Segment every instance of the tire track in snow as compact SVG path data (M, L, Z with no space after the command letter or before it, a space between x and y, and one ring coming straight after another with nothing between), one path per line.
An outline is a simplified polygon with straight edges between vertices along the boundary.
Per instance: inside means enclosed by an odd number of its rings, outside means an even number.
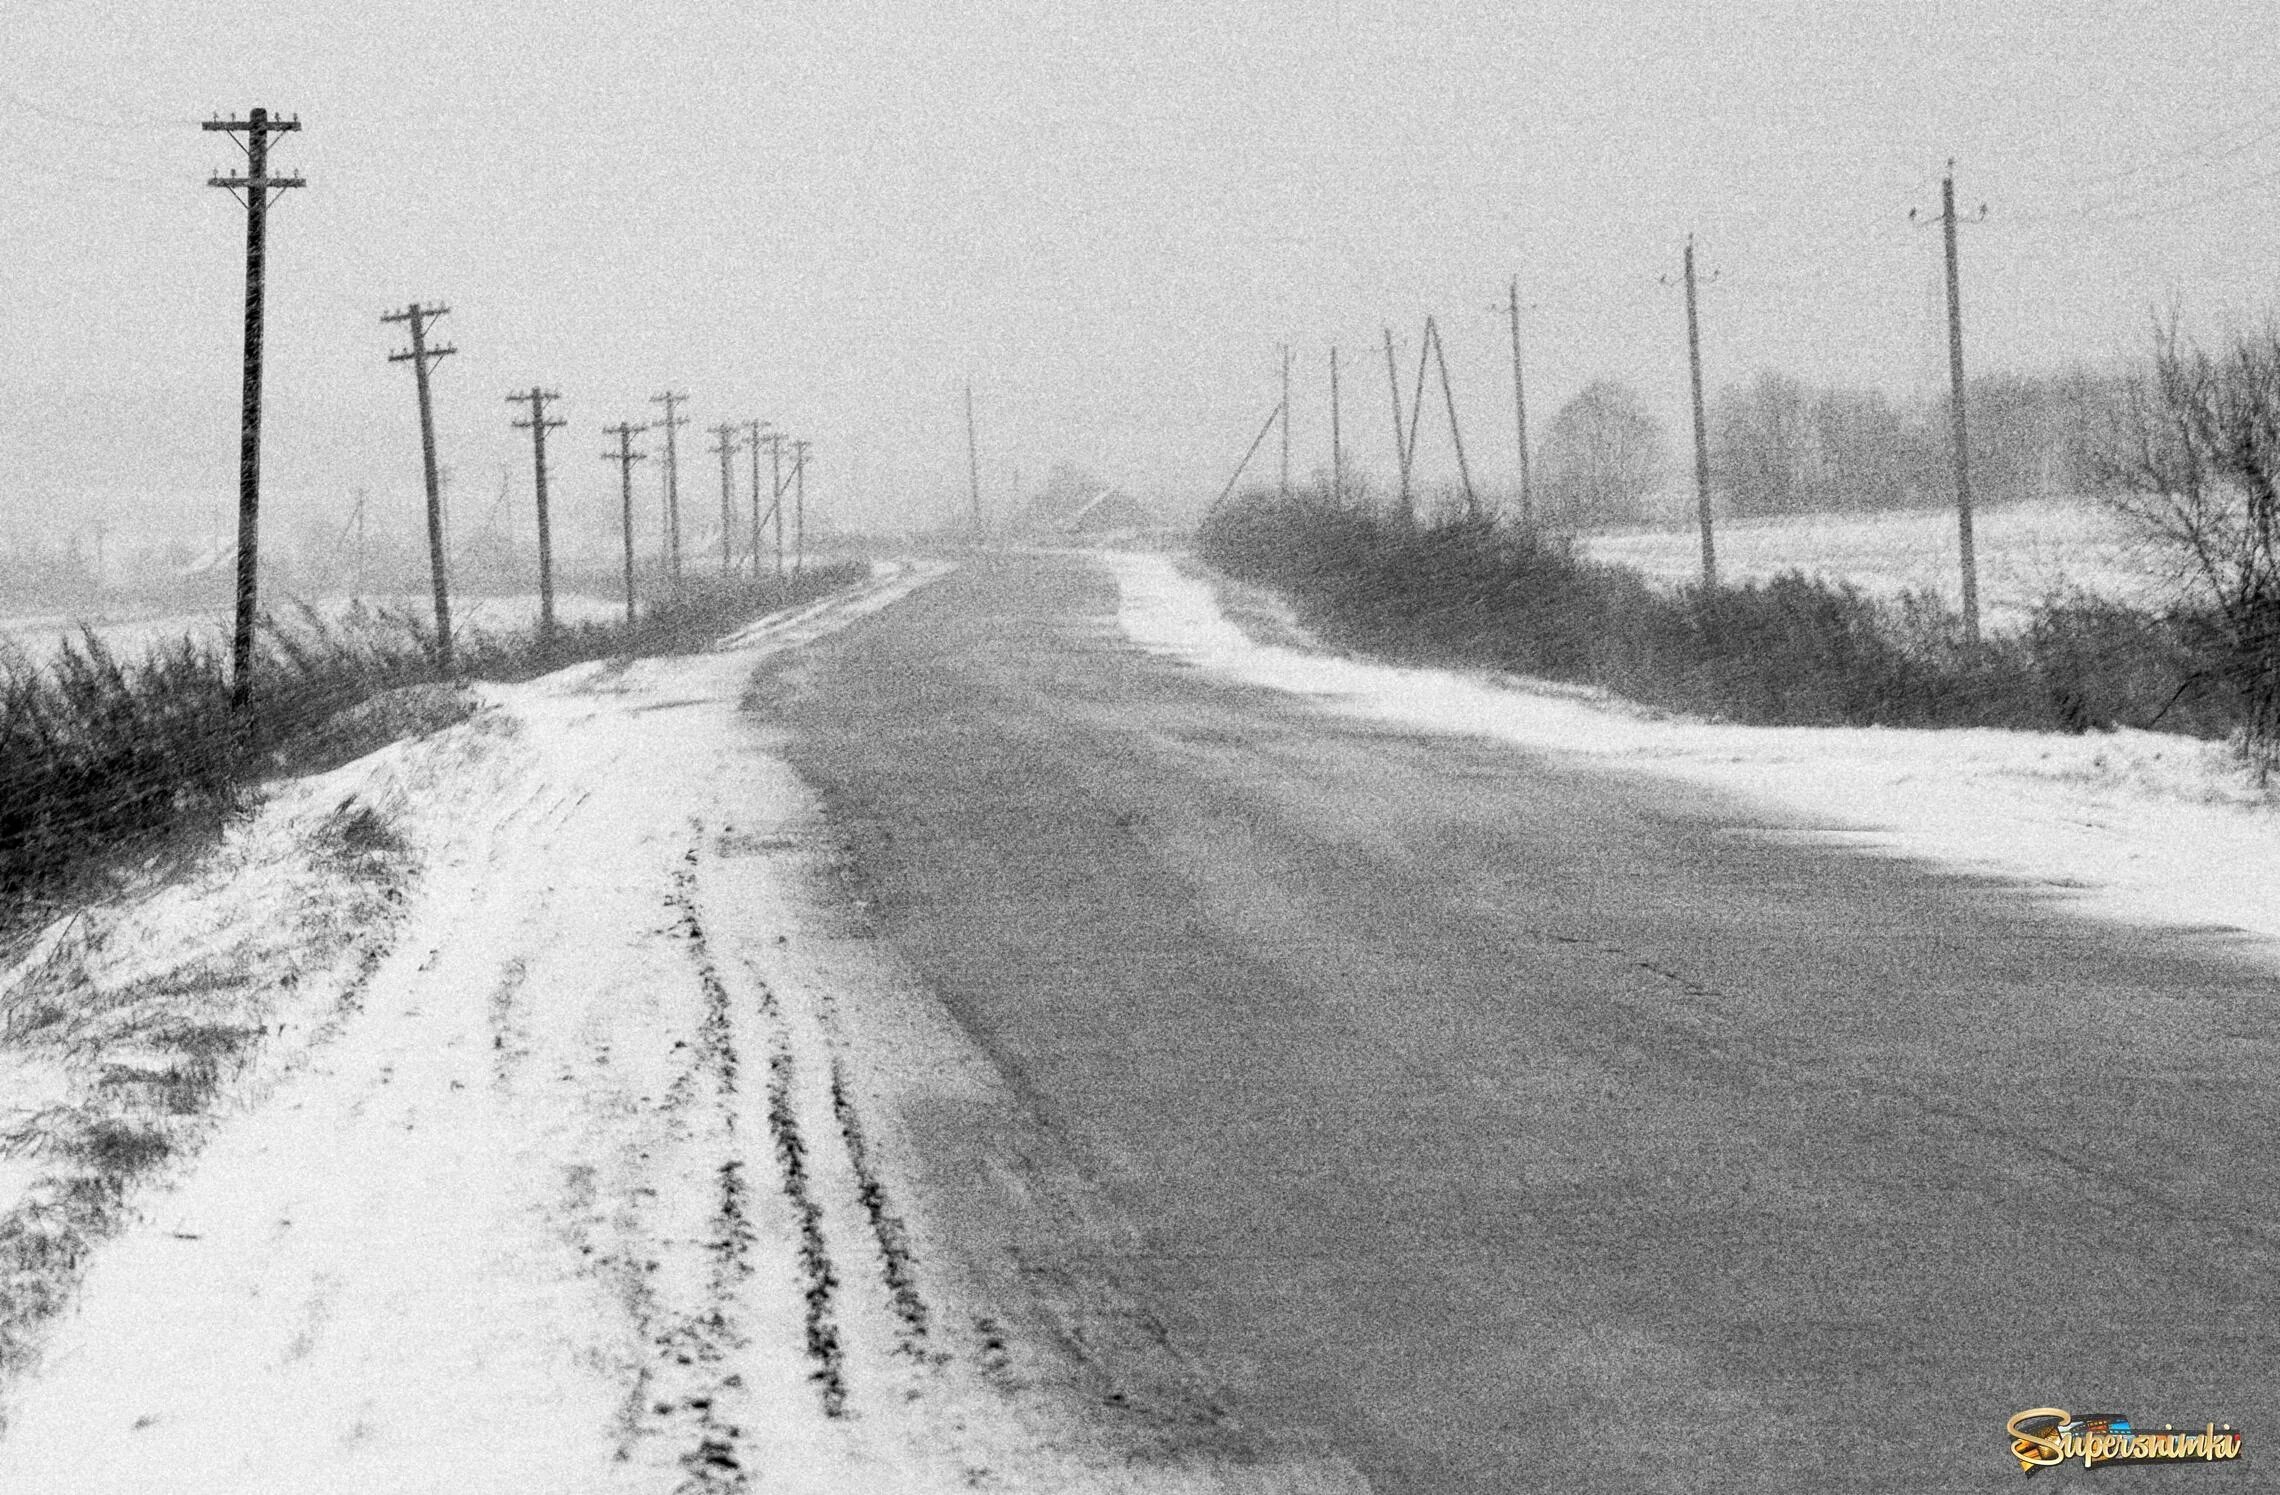
M796 1061L782 1008L765 982L755 982L758 1008L769 1029L768 1080L765 1111L782 1188L794 1214L798 1232L797 1257L804 1306L804 1348L826 1417L845 1417L848 1392L844 1350L834 1310L839 1281L823 1232L823 1212L811 1186L807 1144L799 1125L795 1101ZM706 997L708 1029L717 1021L724 1036L730 1028L730 999L696 909L697 848L692 845L676 878L675 900Z
M728 990L721 981L695 901L696 849L692 845L673 874L667 903L702 996L691 1062L666 1097L669 1112L696 1100L695 1088L709 1079L709 1123L724 1157L710 1167L710 1212L702 1245L708 1264L697 1301L670 1311L645 1281L630 1305L657 1355L639 1371L633 1393L636 1413L688 1421L677 1460L685 1476L677 1489L685 1495L725 1495L751 1486L741 1427L729 1415L727 1403L743 1389L743 1377L733 1367L749 1340L743 1326L742 1287L752 1275L750 1256L755 1239L737 1140L736 1107L741 1069ZM652 1400L659 1380L687 1381L679 1396Z

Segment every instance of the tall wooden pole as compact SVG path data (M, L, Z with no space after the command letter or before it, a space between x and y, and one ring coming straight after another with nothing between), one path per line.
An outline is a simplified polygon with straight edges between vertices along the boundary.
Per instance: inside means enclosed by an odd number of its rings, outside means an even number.
M1337 348L1333 344L1329 354L1331 410L1333 502L1343 506L1343 482L1339 372Z
M1393 339L1389 325L1384 328L1384 343L1392 405L1392 417L1396 451L1401 506L1405 517L1414 518L1414 510L1411 489L1410 445L1405 436L1397 363Z
M416 302L400 313L384 314L383 323L408 322L411 350L389 354L390 361L411 361L415 376L426 492L433 603L440 669L448 674L454 667L442 509L430 390L429 367L433 362L456 352L455 346L428 347L425 342L426 322L449 312L445 306L428 307Z
M240 492L232 666L232 703L243 707L250 697L258 583L259 466L263 347L266 209L272 192L306 185L301 177L270 177L267 173L268 136L300 129L298 119L274 120L266 109L254 108L244 120L208 120L202 130L246 135L247 172L241 177L211 176L208 185L241 192L246 211L246 287L244 307L239 480Z
M782 576L786 572L785 551L785 525L783 511L783 499L785 482L782 471L783 447L787 438L780 432L771 432L767 438L771 448L772 503L770 512L774 522L775 548L775 568L777 575Z
M1519 481L1520 519L1523 529L1533 532L1535 524L1531 477L1531 457L1528 439L1521 349L1517 276L1510 283L1509 302Z
M1696 479L1703 585L1706 591L1716 585L1716 570L1712 523L1709 464L1697 310L1697 288L1694 243L1690 234L1683 255Z
M648 427L629 423L605 428L605 433L618 436L618 451L603 453L604 460L617 461L621 468L621 491L623 542L623 570L626 623L629 635L636 623L636 572L633 527L632 464L645 458L646 454L633 451L630 444L633 436Z
M518 419L512 423L517 429L531 429L533 437L534 474L541 595L541 636L551 636L555 628L555 612L545 446L545 431L567 424L563 419L545 417L545 404L561 398L559 393L534 386L530 391L507 395L508 403L528 403L532 411L529 421Z
M1290 464L1291 436L1289 423L1290 415L1290 350L1286 343L1281 349L1281 454L1280 487L1281 497L1287 501L1290 496Z
M793 442L794 452L795 521L794 528L794 576L799 575L804 566L804 475L810 449L810 442L804 438Z
M1453 397L1453 389L1445 360L1445 354L1434 318L1427 318L1427 337L1431 343L1444 393L1446 407L1452 434L1452 441L1466 498L1468 517L1477 521L1480 517L1480 506L1469 475L1469 468L1461 438L1461 430Z
M1980 629L1975 560L1973 509L1969 473L1965 376L1963 354L1957 231L1952 159L1942 183L1942 203L1951 387L1951 445L1958 515L1963 612L1967 641L1975 646L1979 641Z
M965 387L965 413L969 452L970 492L973 530L978 541L984 534L986 529L979 480L979 464L972 382L968 381Z
M751 459L750 474L750 531L752 574L756 583L761 574L761 551L763 527L763 512L760 502L760 477L759 456L763 441L764 422L757 420L747 421L748 445Z
M738 427L733 423L723 423L711 428L717 443L714 450L720 461L722 534L721 541L722 571L724 575L732 570L734 563L732 544L733 518L733 456L736 449L735 435Z
M678 506L676 431L679 427L688 424L688 417L676 414L678 404L688 399L686 393L668 391L652 397L652 403L663 404L665 417L655 424L663 428L666 439L664 458L664 516L666 568L676 589L682 581L681 539Z

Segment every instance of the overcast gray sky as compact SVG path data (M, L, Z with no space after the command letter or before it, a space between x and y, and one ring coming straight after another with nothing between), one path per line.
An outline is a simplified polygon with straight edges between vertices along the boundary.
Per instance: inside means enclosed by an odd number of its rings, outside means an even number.
M600 426L648 414L653 391L687 389L696 425L764 416L815 438L817 496L857 522L933 513L965 484L961 386L975 380L989 487L1071 460L1139 491L1188 502L1215 492L1276 396L1278 343L1299 358L1299 466L1326 461L1326 348L1350 358L1348 445L1389 468L1381 324L1412 348L1424 313L1439 313L1477 466L1501 483L1514 465L1503 286L1522 276L1532 408L1548 413L1594 375L1627 378L1675 422L1684 408L1681 299L1663 284L1690 229L1719 279L1704 295L1705 354L1713 386L1762 367L1912 390L1928 368L1939 237L1906 222L1955 156L1965 204L1991 207L1963 244L1969 355L1975 369L2042 366L2140 344L2150 310L2173 302L2204 332L2266 315L2280 255L2280 55L2268 2L1759 3L1652 0L1262 4L984 0L980 3L339 3L335 0L12 0L0 7L2 528L146 500L201 527L233 498L243 214L203 179L237 152L196 122L261 105L302 118L276 159L310 179L272 214L267 486L282 524L344 515L352 488L410 516L419 475L410 377L378 315L417 297L452 307L439 332L461 350L436 370L440 440L465 504L527 489L527 451L503 396L537 379L564 391L556 484L566 507L612 513ZM683 472L704 493L718 470L700 451Z

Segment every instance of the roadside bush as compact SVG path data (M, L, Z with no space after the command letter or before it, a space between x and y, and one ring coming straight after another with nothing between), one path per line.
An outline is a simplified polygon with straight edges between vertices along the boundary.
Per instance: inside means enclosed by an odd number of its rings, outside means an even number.
M1791 572L1766 581L1665 593L1631 570L1585 561L1565 545L1477 520L1422 526L1341 507L1319 494L1253 491L1209 515L1198 533L1198 555L1228 573L1283 590L1308 625L1335 644L1406 661L1479 666L1600 686L1644 703L1755 724L2013 727L2072 731L2155 724L2220 739L2241 726L2212 662L2225 637L2221 622L2181 612L2162 617L2091 598L2055 599L2038 608L2023 632L1970 643L1960 617L1929 593L1884 602L1853 587Z
M234 709L226 649L186 637L123 661L89 630L44 662L0 652L0 916L190 819L224 813L249 784L281 767L337 758L326 724L386 691L439 679L432 627L404 612L357 608L332 621L303 606L285 620L267 619L259 635L250 701ZM473 631L455 639L456 673L463 678L519 681L595 657L695 652L752 617L815 598L864 574L857 562L778 579L693 578L680 594L644 609L633 626L585 623L540 633Z
M2145 538L2177 562L2199 610L2193 624L2202 662L2194 684L2225 699L2250 759L2265 782L2280 765L2280 327L2234 337L2214 354L2190 343L2173 323L2156 328L2150 363L2123 382L2090 443L2086 467L2112 508Z

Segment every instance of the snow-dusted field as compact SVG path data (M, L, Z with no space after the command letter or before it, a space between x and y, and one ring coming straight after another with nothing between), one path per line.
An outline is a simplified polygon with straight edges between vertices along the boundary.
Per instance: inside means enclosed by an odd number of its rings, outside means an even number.
M1713 529L1720 574L1726 580L1764 579L1790 569L1853 582L1871 593L1887 596L1922 589L1960 603L1959 535L1955 513L1942 509L1870 514L1818 514L1722 521ZM2166 569L2115 517L2093 502L2033 504L1984 509L1975 514L1974 537L1981 599L1989 625L2001 627L2051 595L2080 590L2135 604L2159 604L2170 596ZM1699 532L1685 528L1612 532L1584 538L1581 549L1593 558L1630 566L1670 585L1692 582L1700 575Z
M1576 755L1805 813L1825 828L1816 839L2018 882L2081 913L2121 920L2236 929L2280 962L2280 811L2221 745L2132 730L2081 736L1981 729L1782 728L1717 725L1657 714L1602 693L1549 682L1374 664L1257 641L1228 619L1212 587L1160 555L1105 554L1121 585L1120 622L1134 642L1234 678L1321 699L1336 709L1428 729L1485 735L1537 750ZM1276 631L1299 639L1286 619Z
M78 638L83 626L89 628L119 656L130 659L153 647L189 636L226 647L232 620L220 611L152 615L115 615L25 614L0 618L0 637L34 661L50 656L65 639ZM452 605L454 636L475 630L502 631L535 628L539 614L539 596L531 595L454 597ZM556 614L562 622L612 621L623 616L623 600L563 592L556 597ZM425 621L433 609L428 595L408 594L376 595L365 600L368 606L406 612ZM353 605L349 598L327 598L312 604L322 617L338 617ZM279 617L291 618L298 609L291 599L276 604Z

